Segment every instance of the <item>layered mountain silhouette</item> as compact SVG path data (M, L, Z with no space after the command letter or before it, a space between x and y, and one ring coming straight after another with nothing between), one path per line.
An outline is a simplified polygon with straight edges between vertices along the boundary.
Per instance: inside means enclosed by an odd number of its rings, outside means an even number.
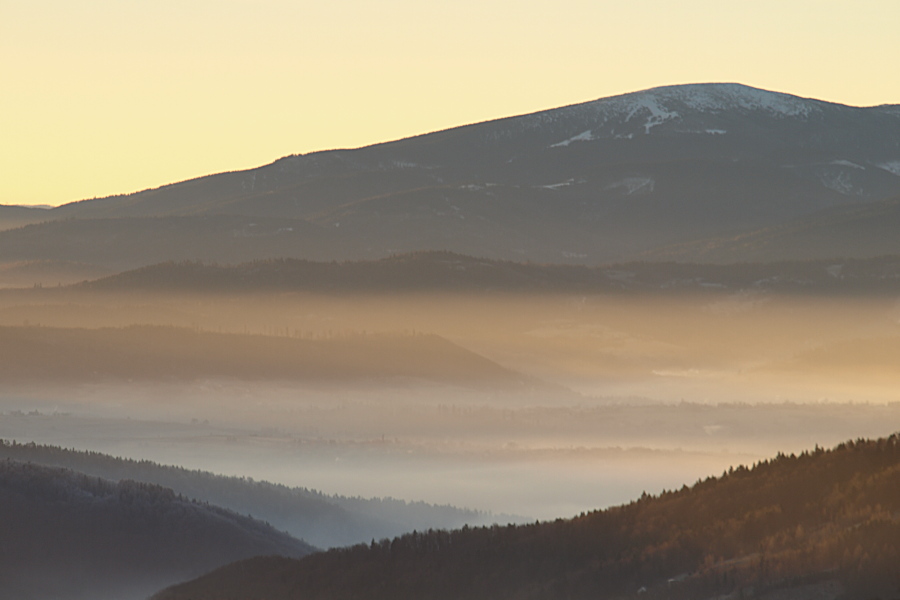
M164 487L126 480L114 482L68 470L6 459L0 463L0 511L4 535L0 536L0 597L28 599L94 599L98 598L141 599L162 585L175 583L239 559L260 555L304 556L316 549L260 521L181 496Z
M782 261L733 265L642 261L595 267L571 265L523 263L486 259L446 252L406 253L372 261L318 262L294 259L277 259L222 266L190 261L160 263L80 284L71 289L90 292L139 291L143 292L244 293L250 292L389 293L405 292L484 293L606 293L627 292L650 293L729 291L751 290L765 292L837 294L896 294L900 289L900 256L886 256L864 259ZM36 292L41 298L52 298L55 290Z
M784 455L700 481L693 486L652 496L646 494L630 504L552 522L443 531L430 530L314 555L302 559L256 558L226 566L194 581L156 594L153 600L204 600L388 598L468 599L599 598L745 598L786 599L895 597L900 589L897 567L900 557L899 482L900 438L894 436L874 441L854 440L829 451L818 448L798 455Z
M239 514L249 514L320 548L344 546L430 527L450 528L494 522L498 519L509 518L466 509L386 498L366 498L329 495L305 488L294 488L246 478L222 476L207 472L157 464L151 461L125 459L104 454L30 443L19 443L0 440L0 458L48 467L63 468L113 482L130 481L172 489L175 493L233 511Z
M134 194L76 202L49 210L3 207L0 222L12 226L30 220L36 224L0 232L0 254L10 261L63 259L122 269L170 260L204 260L234 262L277 257L335 260L383 257L393 253L422 250L447 250L499 259L590 264L629 259L678 245L726 239L811 220L828 220L840 243L824 245L799 234L794 238L798 248L781 258L860 257L900 252L896 242L860 225L855 210L894 212L896 204L879 204L900 194L900 106L857 108L757 89L737 84L697 84L657 88L542 112L481 123L354 150L337 150L284 158L260 168L209 176ZM760 237L749 255L730 245L720 256L712 249L667 254L679 260L730 261L764 256L767 242ZM876 236L882 244L859 243Z

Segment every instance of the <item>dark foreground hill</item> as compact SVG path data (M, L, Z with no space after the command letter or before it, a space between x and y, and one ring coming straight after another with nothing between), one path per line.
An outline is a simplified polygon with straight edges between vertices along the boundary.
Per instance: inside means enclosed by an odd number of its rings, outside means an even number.
M176 495L171 489L130 481L113 482L67 470L8 460L0 461L0 514L3 518L0 545L0 597L24 600L56 600L141 599L153 590L192 577L235 560L261 555L303 556L315 550L311 546L254 519Z
M25 382L180 381L214 378L322 382L343 382L412 379L460 385L523 386L529 383L526 378L435 335L351 335L326 339L301 339L298 332L285 331L283 337L271 336L213 333L173 327L134 326L122 328L78 329L27 326L0 328L0 380L8 383Z
M900 591L900 436L880 440L848 442L830 451L820 449L739 468L684 488L567 520L528 525L420 532L296 560L259 558L240 562L157 594L153 600L341 599L345 598L459 600L495 599L710 598L896 598Z
M138 461L118 458L95 452L78 451L30 443L23 444L0 440L0 458L64 468L113 481L131 480L170 488L179 494L226 508L240 514L250 514L321 548L347 545L430 527L459 527L465 523L472 524L491 523L495 517L487 513L444 506L386 498L350 498L336 495L332 496L304 488L294 488L245 478L220 476L207 472L157 464L146 460Z

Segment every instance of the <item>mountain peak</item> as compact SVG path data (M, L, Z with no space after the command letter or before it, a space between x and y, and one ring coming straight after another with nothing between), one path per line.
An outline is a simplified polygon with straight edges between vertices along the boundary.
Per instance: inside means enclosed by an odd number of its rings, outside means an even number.
M790 119L805 121L811 116L820 113L826 102L760 89L737 83L703 83L665 86L599 99L589 102L526 116L523 124L534 129L547 127L548 122L559 124L566 137L549 147L567 146L572 143L602 139L628 139L666 130L670 133L690 133L723 134L728 132L716 126L722 124L721 117L739 121L754 116L777 120Z
M664 86L596 100L588 104L607 118L624 116L626 122L635 116L649 114L651 119L647 124L647 130L668 120L683 118L688 111L709 114L719 114L727 111L758 112L777 118L805 118L820 111L823 102L779 92L765 90L737 83L704 83Z
M719 112L732 109L741 109L755 111L763 111L783 116L806 116L818 110L819 101L804 98L784 93L765 90L737 83L705 83L667 86L654 88L626 96L649 96L665 101L682 103L692 109L704 112Z

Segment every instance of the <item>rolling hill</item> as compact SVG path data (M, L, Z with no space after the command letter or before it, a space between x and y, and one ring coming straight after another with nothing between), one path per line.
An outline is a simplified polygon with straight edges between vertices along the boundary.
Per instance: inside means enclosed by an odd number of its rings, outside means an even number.
M188 381L215 378L231 379L329 382L421 380L455 385L523 388L540 384L437 336L425 334L411 335L369 334L337 335L327 339L305 339L300 332L284 332L279 336L213 333L173 327L147 326L89 329L24 326L0 328L0 378L6 383L43 382L154 381Z

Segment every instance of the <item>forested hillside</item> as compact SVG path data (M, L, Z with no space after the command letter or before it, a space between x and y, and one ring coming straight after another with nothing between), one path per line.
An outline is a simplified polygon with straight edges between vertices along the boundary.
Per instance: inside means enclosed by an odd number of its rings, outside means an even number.
M0 461L0 513L2 520L0 547L0 598L54 600L110 598L141 598L154 589L191 577L238 559L261 555L303 556L315 550L311 546L261 522L215 506L188 499L164 487L127 480L113 482L66 469L54 468L8 460Z
M630 504L553 522L519 526L468 528L451 532L431 530L308 557L298 561L254 559L226 567L195 581L158 594L154 600L337 599L347 598L444 599L674 598L761 597L774 590L785 590L783 598L818 597L833 598L844 592L848 598L895 597L900 590L900 436L885 439L847 442L830 451L821 449L762 461L751 468L740 467L679 490L644 496Z
M351 498L327 494L304 488L294 488L246 478L221 476L202 471L162 465L149 461L117 458L96 452L78 451L30 443L23 444L0 440L0 458L65 468L113 481L130 480L163 486L183 495L229 509L241 514L250 514L318 547L342 546L430 527L458 527L465 523L473 524L490 523L493 515L476 511L387 498Z

